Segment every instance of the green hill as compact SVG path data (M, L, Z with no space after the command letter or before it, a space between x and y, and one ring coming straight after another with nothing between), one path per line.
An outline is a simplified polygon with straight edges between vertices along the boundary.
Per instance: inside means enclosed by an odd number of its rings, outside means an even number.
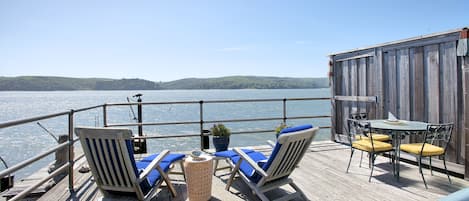
M249 76L228 76L230 77L212 78L189 78L163 83L162 82L162 87L166 89L246 89L250 88L255 89L288 89L311 88L323 88L328 87L328 82L327 78L295 78L273 77Z
M97 81L109 81L112 79L96 78L76 78L60 77L38 76L21 76L19 77L0 77L0 90L6 90L11 91L15 90L22 91L43 91L66 90L91 90L95 89Z
M67 90L144 90L199 89L288 89L311 88L323 88L328 87L328 82L327 78L296 78L249 76L234 76L215 78L190 78L166 82L156 82L140 79L118 79L96 78L76 78L60 77L38 76L22 76L18 77L0 77L0 91L44 91Z
M99 81L97 81L94 90L157 90L162 88L156 83L151 81L140 79L123 79L119 80Z

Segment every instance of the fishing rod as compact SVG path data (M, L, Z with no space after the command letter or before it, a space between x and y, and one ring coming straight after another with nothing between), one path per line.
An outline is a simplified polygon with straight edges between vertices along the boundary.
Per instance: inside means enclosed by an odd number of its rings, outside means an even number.
M57 143L59 143L59 139L51 132L46 128L39 122L36 123L47 133L52 137L54 138Z
M133 118L133 120L137 120L137 117L136 116L133 108L132 105L129 105ZM127 99L128 103L132 103L130 101L130 99L128 96Z

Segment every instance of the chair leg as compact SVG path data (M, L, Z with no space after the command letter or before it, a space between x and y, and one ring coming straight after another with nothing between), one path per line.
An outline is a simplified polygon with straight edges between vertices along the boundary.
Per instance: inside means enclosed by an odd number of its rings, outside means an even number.
M177 195L177 193L171 181L165 172L158 166L156 168L157 170L163 178L163 179L165 182L173 197L176 197Z
M237 163L235 167L231 173L230 177L225 188L225 190L229 191L230 186L231 186L235 176L237 173L243 160L241 158Z
M452 184L449 173L446 166L445 156L443 156L443 161L445 170L450 184Z
M303 192L295 183L291 182L290 185L296 192L300 194L300 195L304 200L308 200L308 199Z
M351 163L351 162L354 151L355 150L351 149L351 153L348 165L346 171L347 174Z
M218 168L218 164L219 160L217 159L213 160L216 162L214 164L213 175L216 176L217 168Z
M361 167L363 155L363 151L361 151L361 155L360 160L359 167Z
M372 153L367 153L371 156L369 158L371 165L371 170L369 180L370 183L371 181L372 176L373 172L374 166L374 161L375 157L373 156L376 154Z
M369 154L371 153L366 153L368 154L368 158L369 162L368 164L369 168L371 168L372 160L371 162L372 157L373 156Z
M391 164L393 169L393 174L395 177L396 173L396 169L395 162L396 158L395 153L392 153L392 155L390 155Z
M186 175L185 176L184 162L183 160L180 160L180 166L184 179L185 182L187 182Z
M264 195L266 194L261 193L257 193L256 197L257 195L261 200L262 201L269 201L269 199Z
M416 158L418 159L419 171L423 180L424 184L426 189L428 189L425 179L423 173L421 165L422 161L421 163L422 158L423 157L419 156Z
M432 176L433 176L432 169L432 162L431 158L433 157L429 156L429 168L431 175Z

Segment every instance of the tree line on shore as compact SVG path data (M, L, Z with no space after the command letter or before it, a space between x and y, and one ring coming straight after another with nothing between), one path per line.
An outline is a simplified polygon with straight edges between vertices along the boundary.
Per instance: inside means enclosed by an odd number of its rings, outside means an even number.
M57 77L47 76L20 76L18 77L0 77L0 91L46 91L69 90L164 90L187 89L291 89L314 88L325 88L329 87L327 78L300 78L278 77L250 76L232 76L216 78L188 78L166 82L155 82L138 78L132 79L86 78Z

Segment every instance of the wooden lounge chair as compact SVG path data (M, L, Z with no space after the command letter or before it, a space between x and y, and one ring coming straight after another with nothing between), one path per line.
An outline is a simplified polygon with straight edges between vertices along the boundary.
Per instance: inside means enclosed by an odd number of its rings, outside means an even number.
M256 151L234 148L233 151L227 151L215 154L217 156L230 158L230 164L233 168L229 181L227 183L226 190L230 190L229 189L237 172L243 180L253 191L263 201L269 200L264 193L277 188L281 186L289 184L296 192L285 196L280 199L285 200L292 199L296 197L301 197L306 200L307 199L301 190L295 185L293 181L289 176L295 169L305 153L319 128L314 128L310 125L305 125L283 129L279 137L270 157L268 158L261 153Z
M169 150L165 150L158 154L151 155L140 161L135 161L133 149L131 130L119 128L75 128L75 132L79 138L92 173L98 187L105 196L109 193L131 195L135 196L140 200L150 200L164 179L168 187L174 197L176 196L176 192L169 179L167 173L172 163L181 159L185 156L182 154L169 154Z

